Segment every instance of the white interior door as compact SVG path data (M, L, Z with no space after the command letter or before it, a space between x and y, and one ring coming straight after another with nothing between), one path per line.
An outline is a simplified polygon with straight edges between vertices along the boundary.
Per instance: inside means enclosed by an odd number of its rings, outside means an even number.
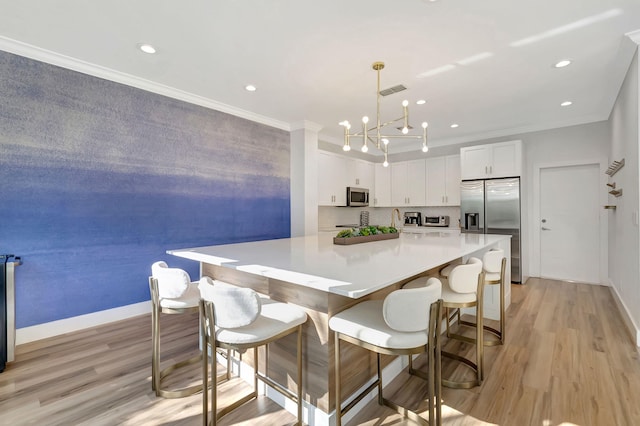
M599 188L599 165L594 164L560 167L540 168L540 220L538 232L540 233L540 277L592 283L598 283L600 275L599 243L600 237L598 192Z

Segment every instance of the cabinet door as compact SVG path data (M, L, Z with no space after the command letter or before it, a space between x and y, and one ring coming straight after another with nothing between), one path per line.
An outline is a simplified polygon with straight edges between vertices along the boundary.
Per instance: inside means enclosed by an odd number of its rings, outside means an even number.
M368 189L372 194L374 191L375 182L374 171L374 167L373 163L361 160L353 160L353 163L347 165L347 173L349 173L353 176L348 186L353 186Z
M458 155L445 156L445 166L446 170L445 181L445 203L449 206L460 206L460 191L461 173L460 156Z
M392 206L403 206L407 205L407 194L406 190L408 185L407 174L407 162L400 162L390 164L391 172L391 202Z
M426 206L443 206L446 202L445 198L446 194L446 171L447 173L445 157L435 157L426 159L426 179L427 183L426 188ZM458 158L459 163L459 155Z
M391 167L385 167L381 164L377 164L375 164L375 175L374 198L372 205L375 207L391 207Z
M425 160L415 160L407 162L407 186L406 190L407 198L407 204L411 206L426 206L426 177Z
M481 145L477 146L460 148L461 162L461 171L462 179L480 179L488 177L489 171L489 166L491 162L491 148L487 145Z
M492 163L490 166L490 177L512 177L521 175L521 166L522 162L521 157L521 141L511 141L513 142L500 143L491 145L492 149Z
M346 158L320 152L318 154L318 205L327 206L342 206L346 205Z

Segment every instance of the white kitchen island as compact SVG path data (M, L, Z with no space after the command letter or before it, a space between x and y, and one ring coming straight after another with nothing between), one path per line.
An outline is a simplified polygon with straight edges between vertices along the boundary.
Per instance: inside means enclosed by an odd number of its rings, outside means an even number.
M304 392L306 403L305 422L311 425L332 424L336 398L333 383L333 341L330 337L328 322L330 316L363 300L380 299L417 276L436 273L444 264L463 261L472 256L482 257L484 252L493 248L501 248L510 254L510 236L501 235L465 234L447 232L401 233L399 238L351 245L333 245L334 234L329 232L311 236L192 248L168 250L167 253L200 262L201 274L242 286L251 288L274 299L299 305L306 310L310 319L304 327ZM375 355L354 346L345 345L343 360L350 368L344 368L343 386L344 398L363 386L375 375ZM295 371L294 360L290 355L295 341L294 337L269 345L270 374L284 383L288 383L288 372ZM497 319L499 300L498 286L489 286L485 294L485 315L489 318ZM387 370L400 371L400 363L397 359ZM393 357L384 357L385 366L393 361ZM506 280L510 282L510 266L508 261ZM510 290L505 297L507 307L510 301Z

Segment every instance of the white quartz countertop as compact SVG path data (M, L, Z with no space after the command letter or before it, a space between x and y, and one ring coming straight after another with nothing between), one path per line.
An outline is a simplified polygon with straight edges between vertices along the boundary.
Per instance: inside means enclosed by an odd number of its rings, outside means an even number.
M168 250L169 254L197 261L235 269L353 298L361 297L415 275L494 245L511 236L505 235L491 235L442 232L412 233L401 232L399 238L351 245L333 245L334 234L326 233L310 236L202 247Z

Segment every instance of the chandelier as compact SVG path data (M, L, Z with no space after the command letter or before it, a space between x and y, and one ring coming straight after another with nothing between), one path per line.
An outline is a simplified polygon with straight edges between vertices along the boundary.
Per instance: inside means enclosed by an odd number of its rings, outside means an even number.
M368 145L370 141L375 148L383 152L384 156L383 166L388 168L388 145L390 139L422 139L422 151L426 153L428 151L427 140L427 122L422 123L423 135L409 135L409 130L413 128L409 125L408 100L402 101L403 116L393 120L385 122L381 122L380 113L380 72L384 67L384 62L374 62L371 68L377 72L377 84L376 99L377 105L375 126L369 128L369 117L365 116L362 117L362 130L352 133L350 132L351 124L346 120L338 123L344 127L344 140L343 151L351 151L351 138L356 137L362 137L362 143L361 152L368 152ZM399 122L403 122L402 127L396 127L402 134L382 134L382 130L387 126Z

